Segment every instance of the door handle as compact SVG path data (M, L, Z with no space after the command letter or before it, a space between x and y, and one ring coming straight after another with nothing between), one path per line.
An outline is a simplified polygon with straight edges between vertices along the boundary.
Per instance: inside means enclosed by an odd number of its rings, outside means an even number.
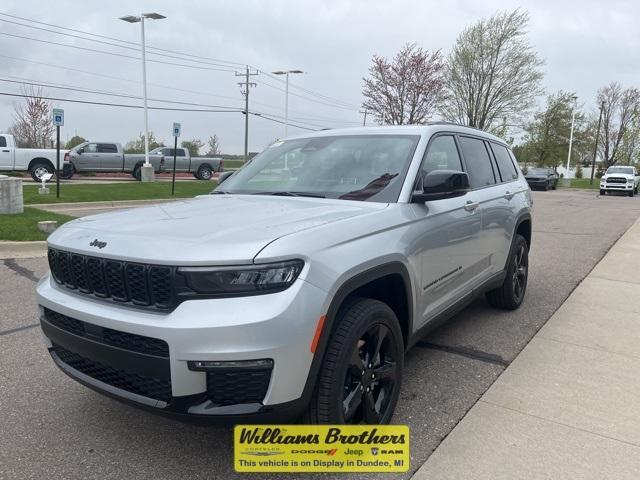
M477 202L469 201L468 200L464 206L464 209L469 212L473 212L479 207L479 203Z
M504 195L504 198L508 200L511 200L514 196L515 194L509 191L506 191Z
M9 150L2 150L3 152L8 153L11 151Z

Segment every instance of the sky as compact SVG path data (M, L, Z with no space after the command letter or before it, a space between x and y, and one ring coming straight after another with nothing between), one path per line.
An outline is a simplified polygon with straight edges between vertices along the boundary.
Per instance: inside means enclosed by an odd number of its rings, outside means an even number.
M120 16L157 11L168 18L146 22L146 45L201 57L197 59L176 54L147 54L147 81L150 106L202 110L243 109L244 101L235 72L244 72L246 63L263 73L251 77L250 110L263 116L249 116L249 151L259 151L285 134L284 117L284 78L267 75L278 70L299 69L306 73L290 76L289 136L313 129L357 126L363 123L361 89L373 54L391 57L408 41L447 55L462 29L499 11L519 8L531 14L527 38L544 62L544 87L546 94L561 90L576 92L581 109L590 114L596 110L595 96L599 87L615 80L626 86L640 87L640 30L640 1L607 0L472 1L390 0L280 0L138 1L4 0L0 6L0 93L19 93L23 81L76 88L76 91L44 87L46 95L57 98L141 106L142 77L139 47L140 25L119 21ZM55 107L65 108L65 125L60 133L63 141L77 134L91 140L128 142L145 129L141 109L53 101ZM170 144L172 122L182 123L182 139L218 136L224 153L240 154L244 147L244 115L238 111L224 113L149 110L149 128L163 141ZM14 18L8 15L130 42L91 37L109 45L22 26L17 23L80 36L86 35ZM0 95L0 132L12 125L13 107L19 98ZM98 95L96 90L122 96ZM56 42L81 48L51 44Z

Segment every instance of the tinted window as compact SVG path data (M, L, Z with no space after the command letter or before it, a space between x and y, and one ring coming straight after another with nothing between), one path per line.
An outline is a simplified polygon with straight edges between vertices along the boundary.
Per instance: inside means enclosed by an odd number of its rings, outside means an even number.
M454 137L450 135L442 135L433 139L430 144L422 164L421 169L425 174L436 170L452 170L461 171L462 167Z
M97 149L99 153L117 153L117 148L115 144L98 144Z
M503 146L496 144L491 143L491 147L494 153L498 168L503 181L508 181L513 180L518 178L518 174L516 169L511 160L508 150Z
M4 136L0 136L0 147L6 147L7 145L6 138Z
M177 156L181 157L186 156L185 150L183 149L177 149L176 152L177 152Z
M496 184L492 166L491 161L483 140L469 137L460 137L460 143L468 172L470 185L472 189L485 187Z

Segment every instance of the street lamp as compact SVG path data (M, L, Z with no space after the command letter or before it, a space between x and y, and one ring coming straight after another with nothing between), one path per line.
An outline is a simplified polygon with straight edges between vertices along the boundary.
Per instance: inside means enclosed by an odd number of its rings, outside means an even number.
M150 19L157 20L167 18L160 14L151 12L153 13L143 13L138 16L131 15L120 17L120 19L129 23L141 23L141 43L142 65L143 93L144 126L145 128L145 162L142 168L141 174L144 173L141 177L143 181L152 181L154 176L154 172L149 160L149 139L148 122L147 99L146 66L145 41L145 31L144 27L145 23L145 19Z
M285 138L288 134L288 102L289 80L289 74L301 74L306 72L299 70L289 70L285 71L275 71L271 74L278 75L286 75L285 100Z
M565 179L566 177L567 181L569 177L569 171L572 147L574 128L577 104L577 96L573 95L572 98L573 102L573 106L571 126L569 143L568 154Z

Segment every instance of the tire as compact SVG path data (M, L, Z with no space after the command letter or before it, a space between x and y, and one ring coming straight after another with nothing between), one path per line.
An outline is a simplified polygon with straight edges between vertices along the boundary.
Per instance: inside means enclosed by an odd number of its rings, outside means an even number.
M138 181L141 181L141 166L139 165L135 167L132 173L133 177Z
M43 175L49 173L53 174L55 171L53 167L47 162L42 161L38 161L33 164L29 170L30 175L34 181L40 183Z
M206 165L201 165L197 171L196 177L200 180L210 180L212 177L212 171L210 167Z
M524 237L516 233L508 261L506 278L500 287L486 293L486 298L491 305L498 308L509 310L515 310L522 304L526 291L528 275L528 246Z
M634 197L635 193L633 189L632 190L628 192L628 196L630 197Z
M606 191L602 189L600 189L600 194L601 196L605 196L606 195Z
M402 334L396 315L386 304L376 300L361 298L356 298L344 309L339 317L337 326L331 335L321 367L314 394L303 421L315 424L340 424L351 423L386 424L390 422L398 399L402 379L404 347ZM383 338L381 342L375 340L381 333ZM380 407L375 406L380 401Z
M544 191L548 191L549 189L549 183L547 182L544 187Z

